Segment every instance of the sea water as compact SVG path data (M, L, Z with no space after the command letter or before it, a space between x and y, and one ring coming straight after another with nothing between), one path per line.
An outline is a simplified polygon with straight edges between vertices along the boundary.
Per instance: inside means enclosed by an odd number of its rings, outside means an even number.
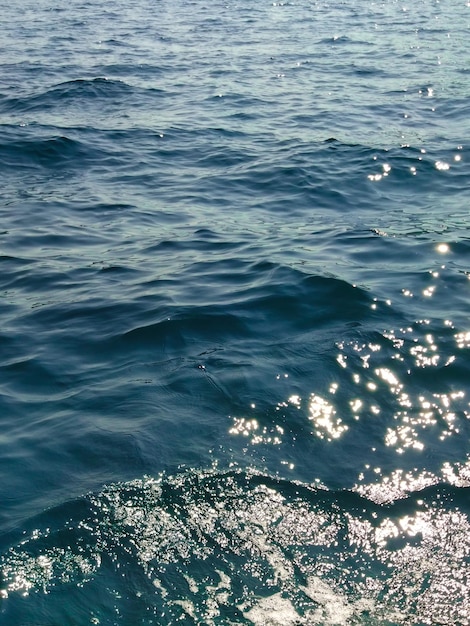
M123 625L459 625L470 624L470 244L469 233L470 161L470 4L464 0L211 0L34 0L2 3L0 65L0 555L0 623L6 626Z

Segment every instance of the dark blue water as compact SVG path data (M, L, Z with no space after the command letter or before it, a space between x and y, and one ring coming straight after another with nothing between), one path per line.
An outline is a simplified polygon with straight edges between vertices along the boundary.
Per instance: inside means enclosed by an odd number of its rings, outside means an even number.
M76 2L19 1L2 5L0 65L0 623L5 626L124 625L470 625L470 239L469 235L470 5L464 0L255 1L151 0Z

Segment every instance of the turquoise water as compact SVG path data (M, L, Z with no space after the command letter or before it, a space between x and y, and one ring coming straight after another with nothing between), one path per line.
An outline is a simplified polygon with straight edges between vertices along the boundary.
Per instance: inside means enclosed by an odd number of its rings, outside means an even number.
M1 10L0 137L1 226L0 238L0 623L8 625L80 625L409 625L470 623L470 528L468 490L470 483L470 282L468 219L470 108L469 4L464 1L246 2L161 1L48 3L20 1Z

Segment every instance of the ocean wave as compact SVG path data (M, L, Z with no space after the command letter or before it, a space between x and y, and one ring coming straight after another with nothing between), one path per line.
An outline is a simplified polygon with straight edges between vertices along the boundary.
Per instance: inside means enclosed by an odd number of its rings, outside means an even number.
M27 133L18 133L16 139L7 142L3 141L0 145L0 162L3 168L7 170L34 171L38 169L52 169L59 168L70 169L80 168L86 164L103 162L108 155L94 146L87 145L85 142L63 135L43 137L32 136Z
M2 539L1 582L2 614L20 624L24 610L43 616L59 610L64 619L81 614L81 624L100 613L100 622L113 616L116 624L131 624L140 615L172 623L237 624L275 625L280 624L374 624L454 624L468 621L469 533L468 487L433 486L389 505L380 505L351 491L334 492L249 471L189 470L180 474L110 485L101 491L48 511L30 522L29 529L17 544L12 537Z
M51 86L41 93L26 94L21 97L13 97L4 95L0 102L0 113L5 114L14 113L15 116L27 114L36 111L46 111L50 109L61 110L65 107L72 105L78 108L86 106L95 101L97 106L102 106L111 103L115 106L123 100L134 99L134 102L142 105L147 102L148 97L155 98L164 92L156 88L145 89L132 86L121 80L112 79L103 77L71 80Z

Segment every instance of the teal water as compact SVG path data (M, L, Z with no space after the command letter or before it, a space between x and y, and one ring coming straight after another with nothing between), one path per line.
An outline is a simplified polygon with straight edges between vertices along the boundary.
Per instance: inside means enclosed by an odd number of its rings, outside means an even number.
M470 58L467 49L470 7L465 1L245 2L160 1L51 3L22 1L2 8L0 66L0 209L0 624L12 625L277 625L409 625L470 623L469 504L470 367L468 193Z

